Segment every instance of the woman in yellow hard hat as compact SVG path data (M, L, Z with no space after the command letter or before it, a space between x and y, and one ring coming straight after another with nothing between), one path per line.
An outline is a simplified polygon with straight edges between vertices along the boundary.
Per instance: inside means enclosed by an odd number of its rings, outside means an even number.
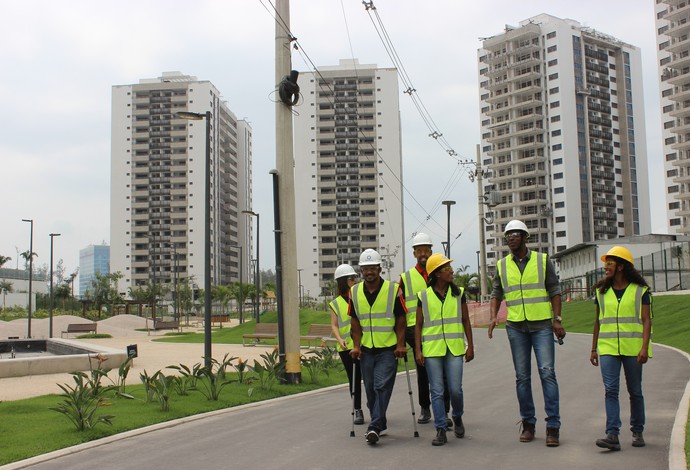
M436 252L427 259L426 267L429 277L428 288L418 293L415 333L415 356L418 364L426 368L429 380L434 423L437 433L432 442L434 446L444 445L447 441L446 433L448 428L444 399L444 378L446 382L452 407L452 418L454 425L454 433L457 438L464 438L465 430L462 418L464 407L462 384L463 364L474 359L473 339L471 326L463 288L457 286L453 281L454 274L450 259Z
M632 447L643 447L645 443L643 436L645 421L645 406L642 391L642 367L651 356L651 334L652 330L651 311L651 299L648 285L644 278L634 267L634 260L629 250L621 246L615 246L600 258L604 263L605 277L596 284L596 312L590 361L595 366L600 366L605 392L606 428L606 437L595 442L598 447L616 451L621 449L619 438L621 425L619 395L621 366L625 373L626 384L630 397L630 423L633 436Z

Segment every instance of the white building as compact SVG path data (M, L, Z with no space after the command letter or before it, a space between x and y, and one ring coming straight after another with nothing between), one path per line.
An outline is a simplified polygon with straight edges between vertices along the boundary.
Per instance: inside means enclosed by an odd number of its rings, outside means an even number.
M241 211L252 207L251 180L251 128L247 122L237 119L212 83L176 72L164 72L160 78L141 80L138 84L114 86L112 90L111 199L111 272L120 272L125 276L118 287L124 292L131 286L189 281L196 286L204 286L205 171L207 128L206 120L184 120L175 114L181 110L203 114L211 112L210 143L211 173L211 285L224 285L238 280L240 264L243 269L243 281L248 280L251 230L250 222ZM237 246L242 246L243 263Z
M319 67L319 73L302 72L298 81L304 101L295 109L294 128L296 215L298 250L298 267L304 294L313 297L319 296L340 263L348 263L357 268L360 253L367 248L377 249L384 258L384 277L396 280L403 269L404 248L402 194L402 163L397 70L393 68L379 68L375 65L359 64L357 60L340 60L339 66Z
M657 50L661 84L662 141L664 158L666 226L669 233L690 235L690 38L690 4L684 0L656 0L655 5L657 36Z
M505 224L514 217L524 221L531 230L530 248L555 253L581 243L649 233L651 228L640 49L584 26L576 22L542 14L521 22L518 27L506 26L504 32L484 40L478 52L483 166L490 170L490 176L484 179L484 191L499 191L500 203L487 218L494 221L485 227L488 264L492 265L509 251L502 237Z

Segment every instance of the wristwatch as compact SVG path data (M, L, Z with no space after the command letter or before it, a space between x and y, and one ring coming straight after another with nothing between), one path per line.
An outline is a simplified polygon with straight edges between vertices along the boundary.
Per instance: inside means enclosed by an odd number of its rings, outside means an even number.
M558 315L556 316L554 316L554 321L562 322L562 317Z

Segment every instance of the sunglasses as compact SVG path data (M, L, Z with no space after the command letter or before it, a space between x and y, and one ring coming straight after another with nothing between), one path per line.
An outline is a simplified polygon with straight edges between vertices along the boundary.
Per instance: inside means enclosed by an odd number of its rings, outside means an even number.
M522 233L518 232L512 232L514 233L509 233L505 235L505 239L509 241L513 239L516 239L521 237L522 235Z
M609 261L605 261L604 265L608 267L611 266L616 266L617 264L617 262L616 261L608 260Z

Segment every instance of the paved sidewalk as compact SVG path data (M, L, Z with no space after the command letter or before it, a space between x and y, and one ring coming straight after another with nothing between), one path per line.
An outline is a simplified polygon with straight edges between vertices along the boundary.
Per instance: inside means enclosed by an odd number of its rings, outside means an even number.
M390 432L375 446L367 446L364 441L365 426L356 426L356 437L349 437L351 426L350 403L346 386L342 386L229 409L166 423L100 440L0 468L6 470L19 468L89 470L95 465L104 470L128 468L194 468L349 469L488 468L499 470L527 467L534 468L631 470L667 469L683 450L684 438L672 441L675 421L683 431L688 411L678 413L679 403L687 404L686 388L690 377L690 363L685 353L656 345L653 358L645 368L644 380L647 416L645 435L647 447L631 448L631 434L624 428L622 435L622 452L611 452L597 448L593 442L603 435L604 416L603 389L599 370L589 364L590 335L569 334L564 345L557 348L557 367L561 396L561 447L548 449L544 444L543 403L538 383L533 383L538 420L536 440L531 443L518 443L518 414L514 386L514 374L504 330L496 330L494 340L488 340L485 329L475 329L476 360L466 365L464 378L466 438L450 437L447 446L431 447L431 440L435 434L432 424L417 425L420 437L413 437L413 422L404 374L398 376L388 415ZM627 402L623 394L621 411L624 423L630 418ZM673 470L686 467L674 461ZM416 385L412 378L416 412ZM532 378L538 382L535 369Z

